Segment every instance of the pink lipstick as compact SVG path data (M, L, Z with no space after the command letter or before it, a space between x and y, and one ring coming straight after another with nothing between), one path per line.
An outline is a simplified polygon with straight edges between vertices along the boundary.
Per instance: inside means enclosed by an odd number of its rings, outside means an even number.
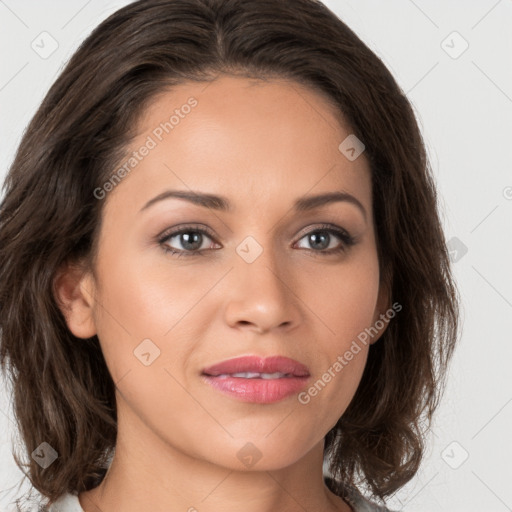
M256 356L245 356L227 360L204 369L202 373L203 379L214 388L223 393L245 402L262 403L274 403L298 392L305 387L310 375L307 367L301 363L287 357L275 356L264 358Z

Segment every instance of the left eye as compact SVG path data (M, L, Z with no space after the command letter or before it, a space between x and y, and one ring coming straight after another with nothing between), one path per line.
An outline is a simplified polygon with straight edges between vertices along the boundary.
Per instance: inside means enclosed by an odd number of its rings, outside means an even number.
M336 243L332 244L335 240L335 238L338 238L338 247L339 245L343 246L343 234L332 230L327 229L318 230L312 231L299 240L305 240L311 246L313 250L318 251L325 251L329 249L338 249ZM307 247L301 247L307 249ZM340 238L342 240L340 243Z

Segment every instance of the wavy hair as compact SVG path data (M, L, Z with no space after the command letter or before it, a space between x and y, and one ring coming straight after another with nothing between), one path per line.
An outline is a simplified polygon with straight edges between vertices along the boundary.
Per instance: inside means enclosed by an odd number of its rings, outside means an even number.
M345 413L326 436L324 456L330 467L329 488L341 496L343 485L365 485L373 496L383 500L409 481L418 470L424 451L425 435L439 401L458 332L458 290L451 274L450 261L440 220L437 193L425 146L411 104L381 60L328 7L316 0L142 0L130 4L108 17L85 39L48 92L24 134L6 178L0 212L0 363L12 386L15 418L21 433L27 464L14 454L16 464L50 505L65 492L81 493L100 484L114 450L117 432L115 390L96 335L85 342L71 334L55 299L54 282L58 269L66 263L93 268L103 203L94 196L94 190L107 181L136 132L137 121L156 94L188 81L212 81L221 73L266 79L283 78L308 86L329 99L343 121L363 143L371 171L374 219L382 284L389 284L390 297L404 308L370 350L360 385ZM30 455L44 440L60 455L48 468L42 468Z

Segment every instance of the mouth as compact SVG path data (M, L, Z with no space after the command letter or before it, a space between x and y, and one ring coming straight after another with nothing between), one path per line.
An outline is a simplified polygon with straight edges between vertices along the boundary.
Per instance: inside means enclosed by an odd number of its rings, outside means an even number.
M210 376L214 376L220 379L232 377L238 378L251 379L257 378L267 380L294 377L294 375L287 373L276 372L272 373L245 372L240 372L238 373L228 374L228 373L217 375L208 375Z
M304 388L310 376L308 368L298 361L282 356L275 356L264 358L253 356L246 356L228 360L204 369L202 373L203 380L216 390L240 401L256 403L273 403L284 399L298 392Z

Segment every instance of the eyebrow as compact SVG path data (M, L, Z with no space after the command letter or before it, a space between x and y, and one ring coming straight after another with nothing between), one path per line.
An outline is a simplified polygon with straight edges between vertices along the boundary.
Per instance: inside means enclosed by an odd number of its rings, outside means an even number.
M232 206L229 200L224 197L200 192L180 190L167 190L158 195L150 200L141 208L140 212L146 210L151 206L158 202L169 199L175 198L185 200L202 207L208 208L220 211L228 212L232 211ZM363 205L357 198L350 194L345 192L330 192L317 195L300 197L295 202L293 207L295 211L300 212L308 211L329 204L337 202L348 202L359 208L367 221L367 213Z

